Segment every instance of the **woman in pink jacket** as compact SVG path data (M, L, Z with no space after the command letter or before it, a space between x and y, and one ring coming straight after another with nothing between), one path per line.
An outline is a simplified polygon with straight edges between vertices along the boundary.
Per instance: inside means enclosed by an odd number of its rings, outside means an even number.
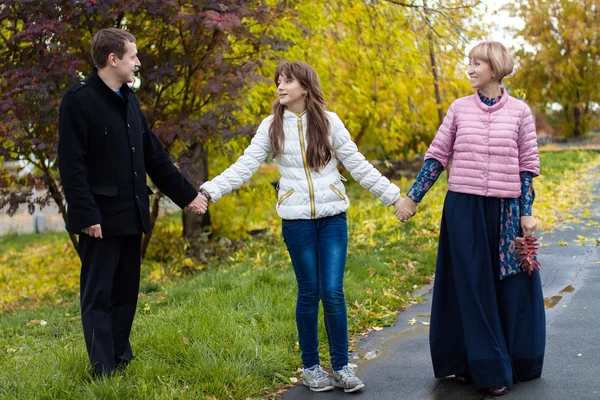
M416 206L444 169L452 162L441 224L431 315L430 346L434 371L437 379L453 375L460 383L471 383L495 396L506 394L511 384L541 377L545 346L545 314L539 270L523 271L519 266L515 246L515 237L530 236L536 225L531 209L534 197L532 178L538 175L540 170L535 125L531 111L525 103L510 96L501 85L503 78L513 72L513 60L505 47L497 42L481 42L470 51L468 74L476 93L453 102L425 156L425 164L398 210L399 219L406 222L416 211Z

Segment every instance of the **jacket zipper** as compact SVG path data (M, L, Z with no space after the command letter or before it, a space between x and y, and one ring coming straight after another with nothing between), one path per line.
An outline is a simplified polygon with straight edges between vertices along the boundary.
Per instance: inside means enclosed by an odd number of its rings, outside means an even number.
M292 189L287 192L278 200L277 205L277 207L278 209L282 202L294 193L294 189Z
M343 194L332 184L330 184L330 189L331 187L332 191L338 195L338 197L344 201L344 203L347 203L347 201Z
M298 115L298 129L303 159L304 167L308 182L311 208L311 219L315 219L315 205L313 184L308 166L307 157L304 142L303 130L302 121L302 116L305 113Z

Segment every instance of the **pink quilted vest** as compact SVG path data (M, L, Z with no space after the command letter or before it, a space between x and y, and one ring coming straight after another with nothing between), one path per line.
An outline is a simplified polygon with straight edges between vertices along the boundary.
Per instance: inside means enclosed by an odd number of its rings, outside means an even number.
M540 168L535 122L530 109L525 103L510 96L505 92L499 103L489 107L481 101L477 93L458 99L452 103L443 122L425 155L425 159L436 159L446 168L452 158L452 164L449 175L449 191L499 198L518 198L521 194L521 184L519 172L528 171L538 177Z

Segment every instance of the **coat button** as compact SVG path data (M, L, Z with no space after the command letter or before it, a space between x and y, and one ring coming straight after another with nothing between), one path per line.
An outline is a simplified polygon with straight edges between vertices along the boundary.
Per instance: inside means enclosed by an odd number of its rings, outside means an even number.
M136 199L139 199L139 196L137 195L135 195Z
M128 128L130 128L130 124L129 123L127 124Z
M136 151L135 147L132 147L132 152L135 153Z
M134 176L137 177L138 175L137 171L134 171Z

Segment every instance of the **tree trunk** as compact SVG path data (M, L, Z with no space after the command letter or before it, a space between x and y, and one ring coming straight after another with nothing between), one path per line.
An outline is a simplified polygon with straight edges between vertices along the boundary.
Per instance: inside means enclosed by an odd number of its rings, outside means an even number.
M437 63L434 46L435 45L431 28L428 33L429 54L430 58L432 75L433 75L433 79L436 103L438 114L438 126L442 124L444 116L442 108L442 101L440 91L439 79L437 67Z
M153 230L155 226L158 216L160 208L160 200L163 196L161 192L156 192L152 201L152 205L150 217L150 231L143 236L141 254L143 260L147 251L149 244L153 234Z
M582 135L581 128L581 111L579 106L575 106L573 109L574 123L574 128L573 133L574 137L579 137Z
M208 167L206 151L203 144L199 143L195 143L191 149L192 153L193 174L190 178L192 184L197 188L200 184L208 179ZM205 215L198 215L184 212L182 216L183 226L183 237L189 240L191 248L194 247L193 243L194 243L193 239L197 232L210 225L210 219L209 210Z
M366 122L362 122L361 125L361 127L357 135L356 136L354 141L357 146L358 146L362 138L366 132L367 124Z
M47 172L46 175L47 187L53 199L57 206L66 226L67 218L67 211L61 191L60 191L56 182ZM76 235L70 232L69 231L69 236L72 243L74 249L78 254L78 241Z

